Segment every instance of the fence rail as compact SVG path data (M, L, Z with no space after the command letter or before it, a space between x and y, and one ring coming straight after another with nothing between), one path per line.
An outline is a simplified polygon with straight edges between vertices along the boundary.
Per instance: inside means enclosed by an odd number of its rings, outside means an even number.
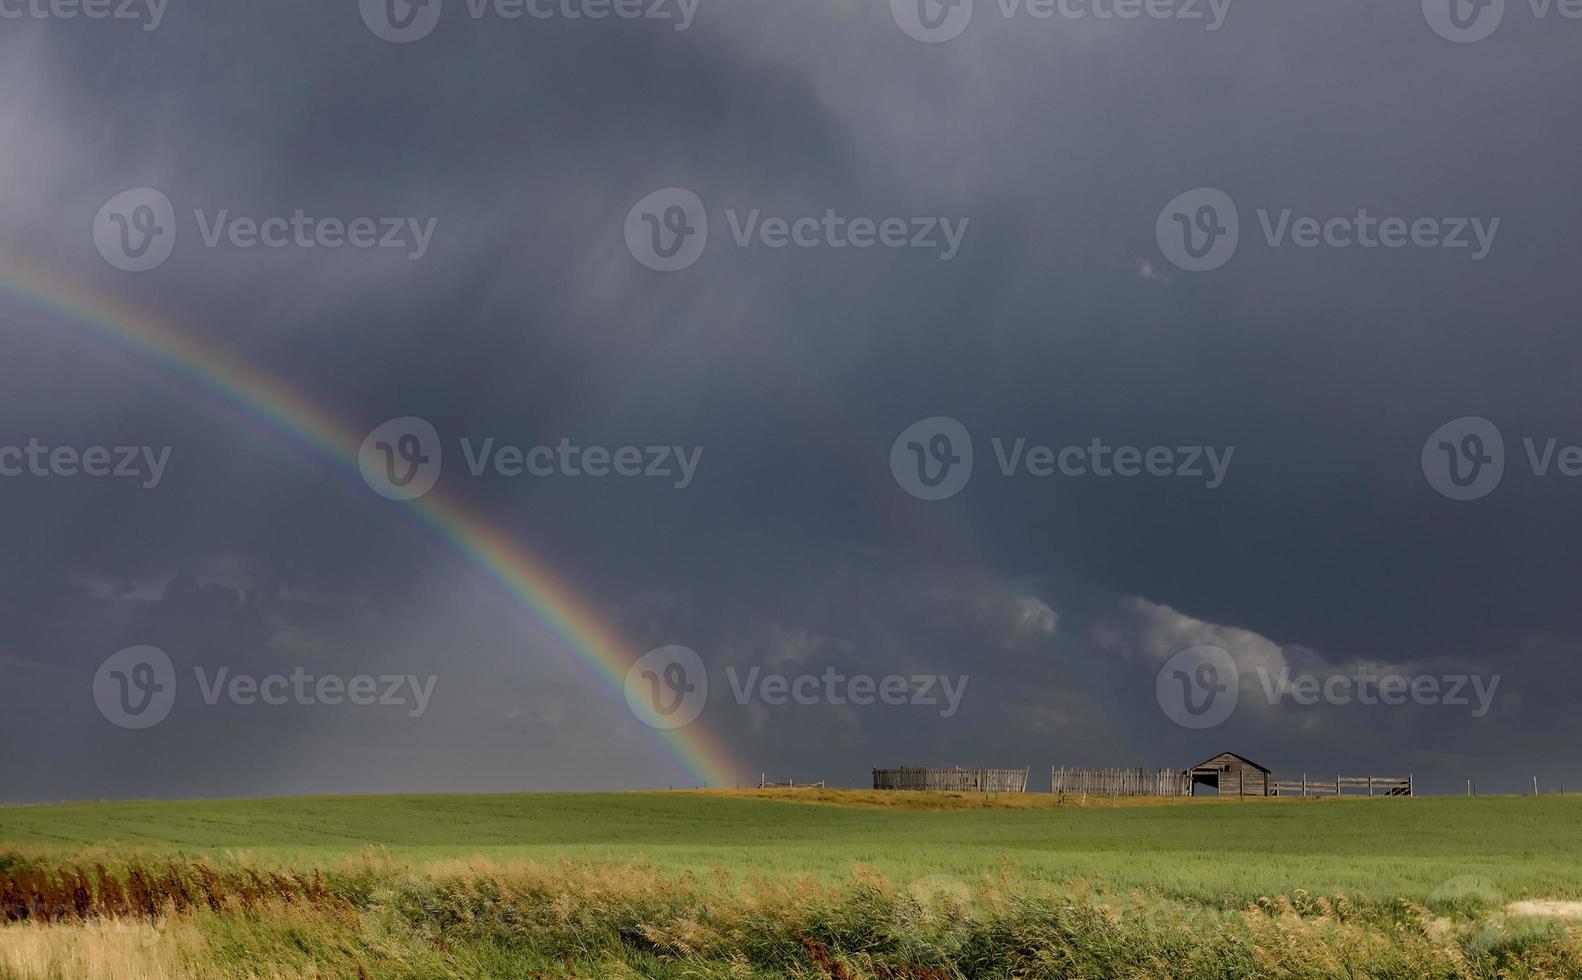
M894 769L873 769L873 787L877 790L996 792L1026 793L1029 769L942 769L901 767Z
M1414 777L1338 776L1328 780L1305 776L1299 778L1280 778L1270 780L1270 795L1281 796L1406 796L1415 796Z
M825 781L821 780L815 781L804 781L799 783L795 780L778 781L768 779L767 774L762 774L757 788L825 788Z
M1056 794L1082 794L1105 797L1145 796L1156 797L1181 797L1194 795L1193 771L1166 769L1088 769L1059 767L1051 769L1051 791ZM903 767L872 770L874 789L887 790L1026 793L1029 770ZM1354 796L1385 797L1416 796L1413 776L1342 776L1320 777L1304 774L1299 778L1269 777L1267 784L1269 796L1331 797ZM759 787L822 786L822 783L774 782L763 776Z
M1191 794L1191 778L1189 773L1177 770L1111 769L1070 769L1061 767L1050 770L1052 791L1057 794L1084 794L1100 796L1185 796Z

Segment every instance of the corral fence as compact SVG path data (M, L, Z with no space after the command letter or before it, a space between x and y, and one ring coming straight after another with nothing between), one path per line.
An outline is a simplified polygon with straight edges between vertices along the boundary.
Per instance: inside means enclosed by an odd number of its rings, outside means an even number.
M873 769L873 785L876 790L999 792L1026 793L1029 769L945 769L901 767L893 769Z
M1305 774L1299 779L1278 778L1270 780L1270 794L1276 796L1298 796L1305 797L1328 796L1400 796L1409 797L1414 796L1414 777L1338 776L1331 779L1314 778Z
M1099 796L1103 797L1146 796L1172 797L1193 795L1193 772L1180 770L1110 769L1078 769L1061 767L1051 769L1051 791L1056 794ZM1364 796L1370 797L1414 796L1414 777L1342 776L1323 778L1305 774L1299 778L1269 778L1268 795L1285 797Z
M1051 770L1051 788L1055 794L1083 794L1099 796L1191 796L1191 775L1180 770L1108 769L1076 769L1060 767Z
M815 781L806 781L798 782L794 779L782 781L770 780L766 774L762 774L757 788L816 788L821 789L825 788L825 781L821 780Z

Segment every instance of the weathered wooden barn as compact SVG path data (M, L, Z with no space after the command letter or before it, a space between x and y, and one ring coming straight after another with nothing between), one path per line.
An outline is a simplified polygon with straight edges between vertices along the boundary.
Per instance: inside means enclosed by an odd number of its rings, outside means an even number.
M1212 788L1221 796L1250 796L1261 797L1271 795L1272 771L1246 758L1231 752L1222 752L1188 769L1191 782L1191 795L1198 795L1198 787Z

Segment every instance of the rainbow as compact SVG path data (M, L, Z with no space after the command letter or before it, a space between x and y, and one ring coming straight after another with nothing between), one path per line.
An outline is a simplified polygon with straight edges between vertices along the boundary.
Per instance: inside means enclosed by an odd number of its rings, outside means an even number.
M363 496L379 500L364 487L357 460L365 433L322 408L289 386L166 321L44 267L41 263L0 249L0 287L29 304L79 326L186 383L188 393L219 407L237 425L262 428L321 462L342 479L363 487ZM625 677L636 657L620 637L549 566L442 488L438 488L418 500L395 504L419 527L481 572L514 605L542 625L598 686L611 689L625 710ZM693 782L724 787L743 772L720 742L697 723L674 729L654 729L658 738Z

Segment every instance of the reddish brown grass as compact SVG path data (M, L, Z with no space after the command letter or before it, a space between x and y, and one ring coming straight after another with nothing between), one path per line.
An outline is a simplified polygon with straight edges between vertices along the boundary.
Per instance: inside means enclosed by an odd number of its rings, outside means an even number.
M70 923L101 919L157 919L164 915L202 908L215 912L230 910L252 911L270 902L304 905L322 909L342 907L345 903L328 892L318 871L311 878L256 871L217 871L200 862L153 868L135 865L116 875L100 864L94 867L92 877L81 867L54 869L23 867L0 871L0 922Z

